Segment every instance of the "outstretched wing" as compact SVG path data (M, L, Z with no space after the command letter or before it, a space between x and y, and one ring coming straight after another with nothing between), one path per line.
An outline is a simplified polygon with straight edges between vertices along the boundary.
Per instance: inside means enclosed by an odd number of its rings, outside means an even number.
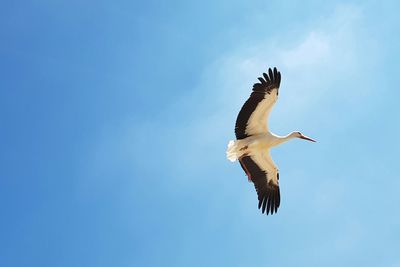
M271 211L271 214L276 213L280 205L279 175L278 169L275 165L270 156L269 151L265 152L259 152L249 156L245 156L240 159L239 160L242 167L251 181L254 183L255 187L258 197L259 202L258 207L262 212L268 215Z
M263 73L263 78L258 78L260 82L253 85L253 91L250 96L241 109L236 120L235 130L236 138L239 139L243 139L250 136L268 132L267 118L270 111L278 96L278 91L281 80L281 74L275 67L273 70L269 67L268 74Z

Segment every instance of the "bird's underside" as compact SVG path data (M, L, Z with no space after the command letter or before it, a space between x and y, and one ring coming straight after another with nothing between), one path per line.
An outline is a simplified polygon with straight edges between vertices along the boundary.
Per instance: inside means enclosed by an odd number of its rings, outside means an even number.
M281 78L280 72L275 68L273 70L269 69L268 73L263 73L263 77L258 78L260 82L254 85L250 96L241 109L236 120L235 133L237 140L231 141L228 145L227 156L231 161L238 160L242 168L248 177L249 181L253 182L258 196L258 206L262 213L271 214L276 213L280 205L279 175L278 170L271 158L269 153L268 138L269 135L273 137L268 130L267 119L268 115L277 99Z

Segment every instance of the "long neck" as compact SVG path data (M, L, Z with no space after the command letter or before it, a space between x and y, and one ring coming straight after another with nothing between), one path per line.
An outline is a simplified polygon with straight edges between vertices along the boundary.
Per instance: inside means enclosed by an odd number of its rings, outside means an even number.
M291 133L285 136L277 136L277 138L275 142L275 145L278 145L286 142L291 139L295 138L296 133L294 132Z

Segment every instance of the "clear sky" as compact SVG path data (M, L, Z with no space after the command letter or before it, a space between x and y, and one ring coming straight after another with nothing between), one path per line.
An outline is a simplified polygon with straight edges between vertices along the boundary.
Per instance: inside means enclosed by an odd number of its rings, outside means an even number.
M76 1L2 1L0 12L0 266L84 266L377 266L400 267L400 186L399 145L400 22L398 1L319 1L315 0L273 1ZM257 77L269 67L277 66L282 74L280 97L271 115L270 129L281 136L297 129L319 141L315 143L294 140L274 149L271 154L280 169L281 207L275 216L263 216L257 208L257 195L239 165L226 160L225 152L228 141L234 138L234 121Z

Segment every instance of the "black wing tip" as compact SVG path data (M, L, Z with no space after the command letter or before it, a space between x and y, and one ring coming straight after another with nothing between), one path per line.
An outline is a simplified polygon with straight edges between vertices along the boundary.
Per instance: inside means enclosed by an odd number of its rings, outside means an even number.
M239 161L242 168L249 177L254 184L257 194L259 202L258 203L258 209L261 209L262 213L266 213L266 215L277 213L277 211L280 205L280 192L279 185L272 180L268 181L266 172L262 170L250 156L246 155L246 156L241 157Z
M270 185L269 187L259 199L258 209L260 209L262 213L267 215L271 214L272 215L277 212L280 205L280 195L279 186L274 185Z
M253 84L253 91L258 92L268 92L275 88L279 88L280 87L281 77L281 73L278 71L276 67L272 68L274 69L269 68L267 72L268 73L263 73L263 77L259 77L258 80L261 82Z

